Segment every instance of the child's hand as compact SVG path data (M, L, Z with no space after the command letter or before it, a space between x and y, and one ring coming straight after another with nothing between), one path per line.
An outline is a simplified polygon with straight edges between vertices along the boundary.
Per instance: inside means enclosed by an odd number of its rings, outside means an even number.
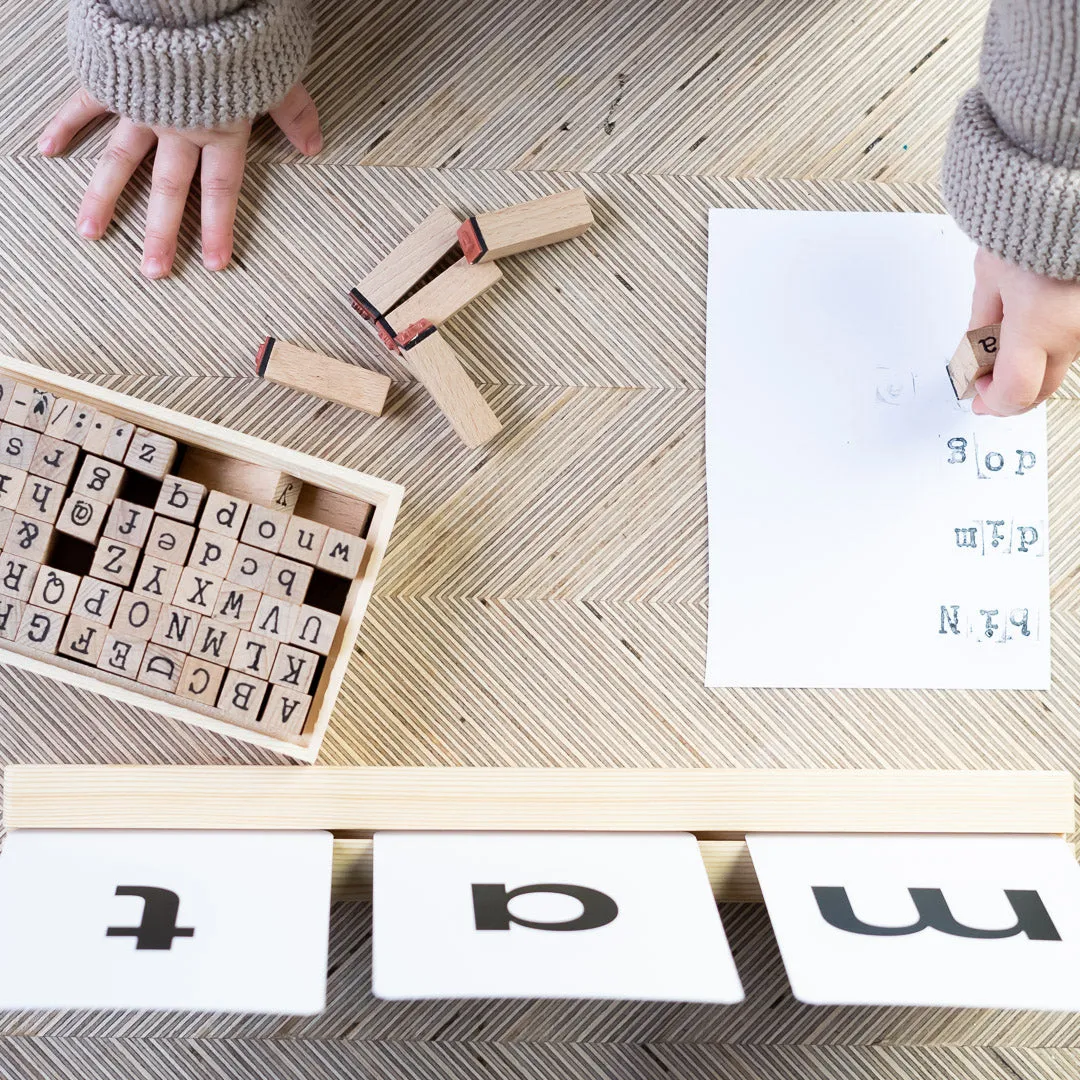
M148 278L161 278L169 274L176 252L177 238L189 189L201 156L202 253L204 266L211 271L225 268L232 255L234 223L251 125L249 120L214 129L173 129L141 126L121 117L95 170L77 215L77 230L86 239L100 239L112 218L117 200L143 158L156 146L141 269ZM317 154L323 143L315 102L299 82L269 114L294 146L305 154ZM39 150L48 157L62 152L81 129L109 111L80 89L63 104L39 138Z
M975 414L1004 416L1022 413L1045 400L1062 382L1072 361L1080 354L1080 283L1061 281L1033 273L980 249L975 260L976 279L970 329L1000 322L1003 329L993 373L977 381L977 395L971 408Z

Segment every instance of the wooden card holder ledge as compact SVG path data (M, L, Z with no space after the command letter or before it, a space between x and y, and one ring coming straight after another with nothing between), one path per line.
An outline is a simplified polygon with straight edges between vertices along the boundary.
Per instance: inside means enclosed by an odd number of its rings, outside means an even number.
M334 832L335 899L368 899L371 885L371 834L380 830L684 831L696 834L717 900L758 901L762 898L744 840L746 833L796 833L1067 834L1074 828L1073 781L1067 772L749 769L459 768L326 767L308 770L242 766L67 766L15 765L5 769L3 817L7 829L325 829Z

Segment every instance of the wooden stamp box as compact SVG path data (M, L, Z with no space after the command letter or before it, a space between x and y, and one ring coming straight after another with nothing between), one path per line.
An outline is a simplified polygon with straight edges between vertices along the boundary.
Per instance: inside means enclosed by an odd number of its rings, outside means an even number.
M0 661L310 762L319 752L402 497L400 486L15 359L0 357Z

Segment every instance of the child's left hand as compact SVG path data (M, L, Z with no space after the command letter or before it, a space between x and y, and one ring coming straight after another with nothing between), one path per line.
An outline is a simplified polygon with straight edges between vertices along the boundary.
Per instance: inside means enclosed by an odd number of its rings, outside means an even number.
M1047 399L1061 384L1071 364L1080 353L1080 284L1046 277L1007 262L980 247L975 260L976 279L970 327L974 329L994 323L1001 323L1000 345L993 372L977 381L972 411L980 415L1008 416L1025 412Z
M202 254L204 266L211 271L225 268L232 256L234 224L252 122L242 121L215 129L176 129L141 126L121 117L95 170L77 215L77 232L86 239L100 239L112 219L117 200L142 160L156 146L141 269L146 278L160 278L169 275L176 252L177 239L190 186L201 157ZM323 142L315 103L299 82L269 113L292 144L304 154L318 154ZM81 88L63 104L39 138L39 150L48 157L61 153L83 128L109 111Z

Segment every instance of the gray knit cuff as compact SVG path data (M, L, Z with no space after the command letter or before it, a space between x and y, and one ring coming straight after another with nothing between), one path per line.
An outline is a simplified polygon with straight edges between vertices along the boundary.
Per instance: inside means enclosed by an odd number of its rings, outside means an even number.
M118 17L106 0L71 0L68 27L69 53L79 79L94 98L137 123L183 128L212 127L257 116L279 101L300 77L311 51L312 25L303 0L256 0L217 20L189 26L167 26L129 22Z
M1011 262L1038 273L1063 280L1080 280L1080 172L1041 161L1009 142L996 123L982 92L973 89L962 98L953 122L944 161L942 179L944 199L950 212L962 229L981 246Z

